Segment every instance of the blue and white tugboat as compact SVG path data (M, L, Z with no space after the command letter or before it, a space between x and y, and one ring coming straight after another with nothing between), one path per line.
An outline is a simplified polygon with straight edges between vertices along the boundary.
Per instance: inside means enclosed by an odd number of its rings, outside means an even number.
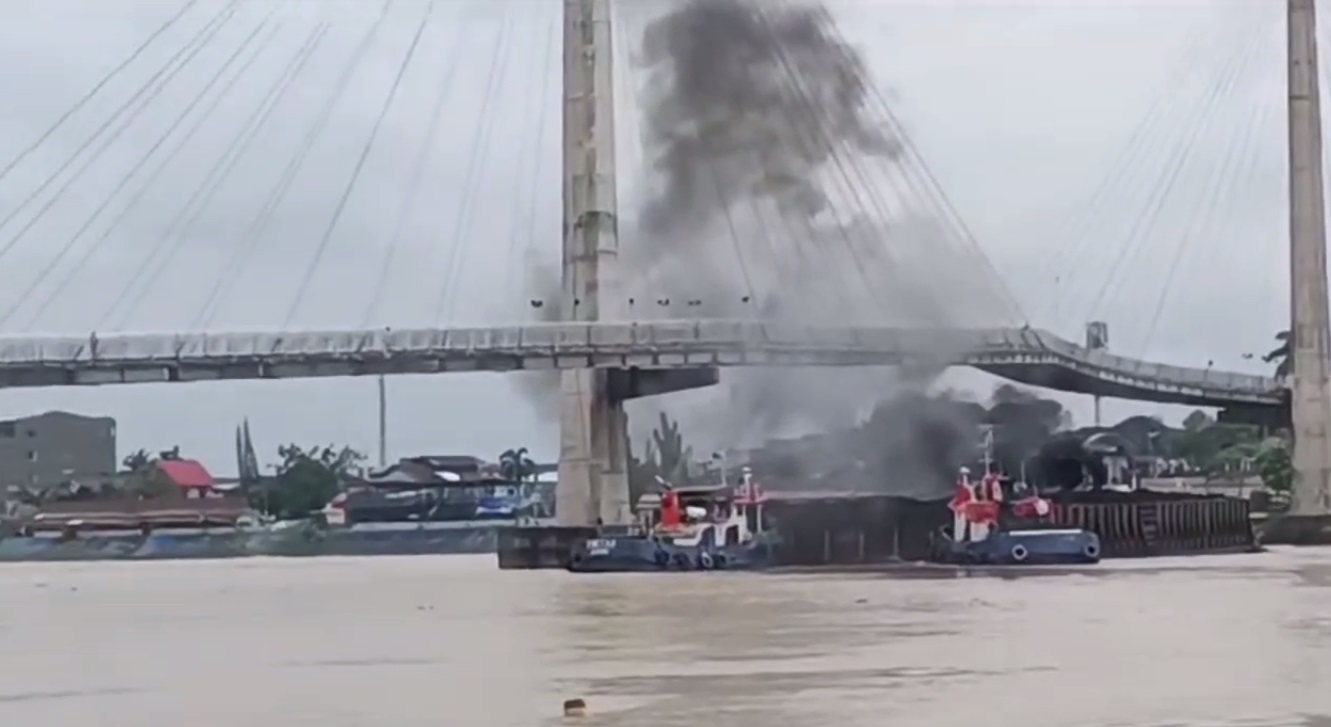
M762 495L747 472L738 491L725 486L704 488L676 488L666 485L660 495L644 495L639 504L639 527L637 532L624 536L605 536L589 539L574 548L568 567L572 572L603 572L753 570L772 565L772 534L764 530Z
M1045 524L1052 508L1049 502L1036 495L1005 504L1002 486L997 476L988 474L977 482L971 482L968 469L962 468L950 507L955 515L951 531L942 534L935 552L936 560L965 565L1044 565L1095 564L1101 559L1101 548L1098 534L1083 529L1050 527Z

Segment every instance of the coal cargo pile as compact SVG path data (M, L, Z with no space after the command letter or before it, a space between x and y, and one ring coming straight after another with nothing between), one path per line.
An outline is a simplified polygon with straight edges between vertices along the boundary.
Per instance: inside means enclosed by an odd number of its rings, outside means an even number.
M1221 494L1189 492L1170 492L1141 489L1128 491L1105 489L1093 489L1049 494L1045 497L1056 504L1086 504L1146 503L1163 502L1230 499Z

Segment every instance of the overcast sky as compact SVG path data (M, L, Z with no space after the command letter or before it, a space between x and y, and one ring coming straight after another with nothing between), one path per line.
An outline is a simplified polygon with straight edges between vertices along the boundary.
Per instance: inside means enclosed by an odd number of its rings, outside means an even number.
M0 182L0 328L4 334L435 325L516 322L529 315L523 266L557 260L559 240L559 12L557 0L439 0L335 227L328 229L428 5L418 0L396 1L358 59L356 53L384 7L374 0L245 1L159 94L145 93L56 178L51 176L229 3L202 0ZM1108 320L1114 350L1163 362L1261 372L1243 353L1262 353L1287 317L1283 135L1283 5L1274 2L918 3L843 0L834 10L928 165L1035 325L1075 339L1089 318ZM232 472L231 428L248 415L263 457L281 441L350 443L370 452L375 440L375 382L365 379L2 392L0 412L10 417L57 408L118 417L121 451L178 444L222 472ZM15 157L182 6L179 1L52 0L4 5L0 17L0 166ZM554 423L536 420L511 382L496 374L391 379L390 456L469 451L489 456L517 444L554 456ZM645 20L665 8L660 0L620 0L618 70L622 215L628 220L641 171L631 55ZM263 101L312 38L317 41L306 65L260 125L254 123ZM318 123L326 121L280 201L272 193ZM184 113L184 120L122 187L122 181ZM957 381L984 393L994 382L963 374ZM352 69L343 94L323 110L346 67ZM1089 401L1067 397L1080 421L1089 419ZM1140 406L1122 401L1105 409L1114 418Z

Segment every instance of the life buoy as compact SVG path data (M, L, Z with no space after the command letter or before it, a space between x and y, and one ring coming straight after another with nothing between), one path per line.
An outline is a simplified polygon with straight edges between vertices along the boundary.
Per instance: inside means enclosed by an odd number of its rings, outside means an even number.
M1100 555L1100 549L1097 543L1092 542L1085 545L1083 549L1083 552L1086 557L1092 559L1098 559Z
M711 570L715 564L714 560L711 554L705 551L698 555L698 563L700 568L704 570Z
M1010 555L1013 561L1019 563L1026 561L1029 556L1029 551L1023 544L1018 543L1013 545L1010 551Z
M669 565L669 554L664 550L659 550L655 552L653 559L658 566L663 568Z
M687 569L690 565L688 556L684 553L675 553L671 561L678 567L682 569Z
M717 569L722 569L726 567L727 560L725 555L721 554L717 554L714 558L714 567Z

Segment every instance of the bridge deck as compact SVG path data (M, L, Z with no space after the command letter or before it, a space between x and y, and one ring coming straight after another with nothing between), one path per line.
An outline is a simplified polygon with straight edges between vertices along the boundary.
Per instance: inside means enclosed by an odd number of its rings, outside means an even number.
M1087 349L1047 332L1033 329L946 329L807 325L735 320L694 321L551 323L479 328L281 332L92 335L87 337L0 337L0 387L51 386L267 378L294 378L404 373L602 367L668 368L706 366L848 366L917 364L970 365L1011 379L1059 390L1196 405L1279 404L1283 393L1277 381L1267 377L1146 362Z

